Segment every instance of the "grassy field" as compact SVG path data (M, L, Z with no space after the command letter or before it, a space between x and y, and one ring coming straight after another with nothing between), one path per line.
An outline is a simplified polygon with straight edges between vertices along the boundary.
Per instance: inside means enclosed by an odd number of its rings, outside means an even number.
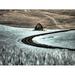
M49 48L50 49L44 48L42 48L28 45L24 44L21 42L20 41L21 39L26 37L29 36L44 33L42 32L47 32L47 31L33 31L33 29L27 28L21 28L13 27L2 25L0 25L0 65L75 65L75 51L71 51L68 49L55 49L57 48L53 49ZM48 31L48 33L49 32L51 31Z
M23 43L19 43L21 44L20 46L18 41L17 43L16 40L21 38L21 39L28 35L28 36L35 34L39 34L40 32L39 30L39 32L31 30L32 29L25 29L27 28L31 28L36 27L34 26L38 23L41 23L42 24L44 28L53 29L75 29L75 10L0 10L0 24L3 24L0 27L0 65L75 65L75 51L71 51L67 49L53 49L39 48L31 46L24 45L24 49L23 47L22 49ZM18 27L23 27L22 29ZM14 27L14 28L12 27L13 25ZM16 28L17 26L18 28L18 29ZM6 26L3 25L5 24ZM11 27L8 27L9 26ZM41 32L42 33L42 30Z
M56 50L55 48L55 51L53 51L51 50L48 54L47 50L46 52L39 53L35 52L35 53L32 51L27 50L26 48L24 49L19 49L18 47L14 46L14 47L10 49L11 48L5 48L7 47L0 49L0 65L75 65L75 52L69 51L65 49L59 50L60 49Z

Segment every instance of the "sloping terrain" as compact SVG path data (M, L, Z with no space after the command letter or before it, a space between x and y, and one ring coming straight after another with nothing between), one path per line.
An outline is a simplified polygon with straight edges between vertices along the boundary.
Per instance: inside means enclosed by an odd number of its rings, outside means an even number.
M34 46L32 45L24 44L21 40L27 37L34 36L40 34L51 32L58 31L56 30L70 29L72 29L70 28L75 29L75 11L73 10L32 10L28 9L30 10L0 10L0 65L75 65L75 52L73 48L73 51L68 49L69 48L64 47L63 49L61 48L62 49L56 48L46 48ZM72 43L74 39L74 33L75 31L69 34L68 35L63 32L63 36L60 32L59 37L58 38L56 33L56 36L54 35L55 38L52 38L54 40L51 40L51 39L50 35L46 35L45 38L42 43L46 40L47 44L48 44L47 40L55 41L55 42L60 43L61 39L62 41L63 45L64 44L63 42L64 40L72 40L71 43L69 42L71 41L68 42L72 45L71 47L74 47L75 49L74 45L75 41L74 43ZM43 27L47 28L42 31L34 31L34 28L37 23L41 23ZM68 43L64 43L66 44L69 43L66 41L64 41ZM72 35L72 36L69 35L73 34ZM42 41L41 39L40 43ZM48 28L50 29L47 29ZM61 37L60 35L61 34ZM36 41L37 43L37 40Z
M41 10L37 9L39 10L0 10L0 23L3 24L9 24L11 26L26 27L33 27L38 23L40 23L44 26L42 27L53 29L59 28L60 29L66 28L64 29L69 28L70 29L71 28L75 28L75 17L74 13L75 11L73 10Z
M38 36L36 38L36 36L32 39L34 43L35 41L35 45L37 43L40 45L44 45L45 48L45 46L49 48L53 47L51 48L55 47L53 48L57 47L69 49L73 51L74 49L75 51L75 30L64 30L60 31L57 31L57 34L56 32L54 33L49 33L48 35L48 33L44 35Z
M26 37L30 36L44 33L58 31L56 30L37 31L33 31L33 29L31 28L21 28L13 27L2 25L0 25L0 65L75 65L75 51L71 51L68 49L59 49L53 48L55 49L51 48L42 48L29 45L22 43L21 40Z

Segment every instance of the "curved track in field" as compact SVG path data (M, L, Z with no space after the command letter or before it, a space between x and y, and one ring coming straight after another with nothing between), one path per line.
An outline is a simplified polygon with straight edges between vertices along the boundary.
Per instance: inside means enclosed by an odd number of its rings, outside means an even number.
M38 47L46 48L59 49L68 49L74 51L75 51L75 49L67 48L60 47L56 46L51 46L43 44L34 43L32 40L34 37L45 35L49 34L60 33L64 32L71 31L75 30L75 29L69 29L67 30L57 31L53 32L43 33L44 34L33 35L22 39L22 42L25 44Z

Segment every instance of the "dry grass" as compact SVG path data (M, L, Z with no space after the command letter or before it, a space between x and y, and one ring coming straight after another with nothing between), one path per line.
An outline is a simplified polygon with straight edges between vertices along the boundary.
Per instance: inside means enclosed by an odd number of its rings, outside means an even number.
M58 28L75 28L75 24L74 26L75 22L75 20L74 11L70 10L71 11L67 10L63 11L65 10L61 11L63 10L60 11L54 10L55 11L49 10L24 10L26 11L22 10L17 10L13 11L11 10L6 12L4 11L0 11L1 15L0 13L0 23L4 24L8 24L12 26L17 26L15 25L19 26L18 25L22 27L35 27L33 26L40 22L44 27L53 29ZM57 26L52 19L52 18L57 22Z

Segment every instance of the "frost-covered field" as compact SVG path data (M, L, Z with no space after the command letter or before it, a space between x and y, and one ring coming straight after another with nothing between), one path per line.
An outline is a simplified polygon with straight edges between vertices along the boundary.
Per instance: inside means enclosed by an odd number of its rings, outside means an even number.
M45 33L49 32L58 31L58 29L56 30L52 30L38 31L34 31L33 28L21 28L11 27L3 25L0 25L0 64L3 65L71 65L75 64L75 51L70 51L66 49L49 49L36 47L24 44L21 42L21 39L29 36L38 34Z

